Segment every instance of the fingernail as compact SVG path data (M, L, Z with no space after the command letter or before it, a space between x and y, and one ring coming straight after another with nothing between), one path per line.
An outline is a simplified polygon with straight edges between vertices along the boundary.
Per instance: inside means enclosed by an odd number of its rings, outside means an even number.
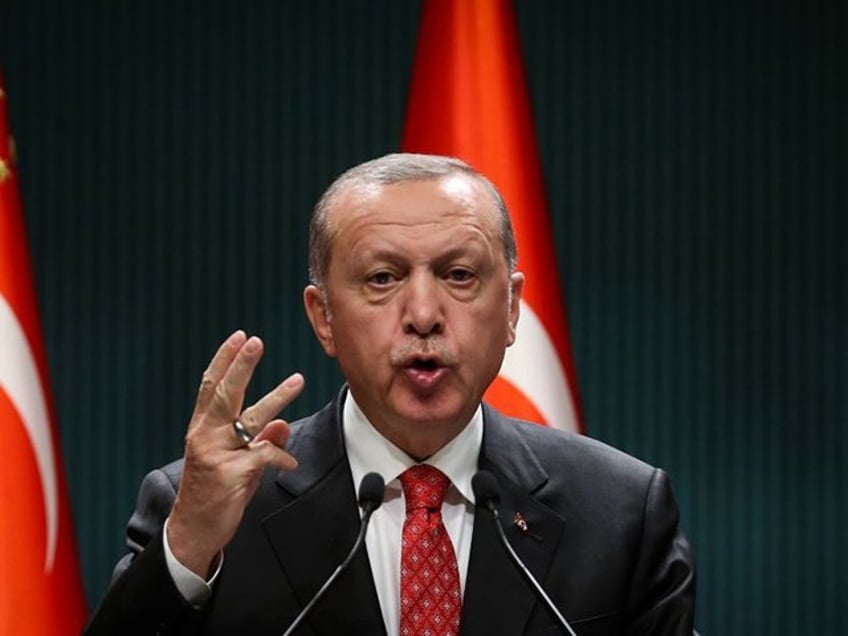
M303 376L299 373L294 373L285 380L283 384L287 388L296 388L300 386L303 381Z
M259 350L260 346L260 341L257 337L252 337L248 339L245 345L245 351L249 353L254 353Z

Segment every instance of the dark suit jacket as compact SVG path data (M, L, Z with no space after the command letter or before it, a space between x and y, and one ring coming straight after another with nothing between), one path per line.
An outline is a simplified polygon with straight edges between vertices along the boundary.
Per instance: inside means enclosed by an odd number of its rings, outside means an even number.
M580 636L603 634L692 634L695 586L694 564L687 540L678 530L678 511L665 473L594 440L507 418L484 404L484 434L479 467L493 472L501 487L500 519L509 541ZM89 635L162 634L202 634L206 635L281 634L350 550L358 532L359 514L340 424L342 396L316 414L293 424L288 449L300 462L295 472L267 471L232 542L225 548L225 559L210 602L203 610L194 610L183 601L166 570L161 529L172 505L182 470L181 460L149 474L142 484L137 508L128 525L129 554L118 564L112 586L86 631ZM460 623L462 636L479 636L559 633L555 622L505 554L488 513L477 512ZM298 632L304 635L382 635L385 630L367 555L363 549ZM517 511L527 520L526 532L512 522Z

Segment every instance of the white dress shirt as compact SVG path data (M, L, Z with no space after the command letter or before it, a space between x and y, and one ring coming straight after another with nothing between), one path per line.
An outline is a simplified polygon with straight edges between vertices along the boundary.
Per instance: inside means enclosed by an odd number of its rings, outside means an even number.
M402 529L406 516L406 507L399 475L417 462L381 435L367 420L349 392L343 410L344 439L354 483L357 487L366 473L373 472L381 474L386 482L384 504L373 513L366 539L366 547L388 636L395 636L399 633L400 613L400 582ZM442 509L443 521L453 544L457 558L461 590L464 594L470 552L474 517L474 497L470 481L476 471L483 433L482 410L478 407L468 425L452 440L424 462L437 468L450 479L451 485L446 494Z

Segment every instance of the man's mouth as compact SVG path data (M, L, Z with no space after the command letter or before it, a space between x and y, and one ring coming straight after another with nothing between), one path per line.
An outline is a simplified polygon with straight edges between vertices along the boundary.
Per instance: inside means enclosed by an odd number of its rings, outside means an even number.
M404 365L404 369L406 376L416 389L427 391L434 389L439 380L447 373L447 367L443 366L437 359L429 357L414 357Z
M416 370L423 371L434 371L440 367L439 363L433 358L414 358L408 366Z

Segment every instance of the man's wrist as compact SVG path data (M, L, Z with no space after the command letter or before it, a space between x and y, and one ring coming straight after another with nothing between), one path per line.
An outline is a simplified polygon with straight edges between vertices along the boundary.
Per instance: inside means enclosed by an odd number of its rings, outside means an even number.
M174 555L169 539L169 518L165 522L163 533L163 546L168 570L178 590L185 600L194 607L199 609L211 598L213 584L221 570L223 563L223 552L219 552L212 560L207 570L210 575L206 580L197 574L194 569L183 563Z

